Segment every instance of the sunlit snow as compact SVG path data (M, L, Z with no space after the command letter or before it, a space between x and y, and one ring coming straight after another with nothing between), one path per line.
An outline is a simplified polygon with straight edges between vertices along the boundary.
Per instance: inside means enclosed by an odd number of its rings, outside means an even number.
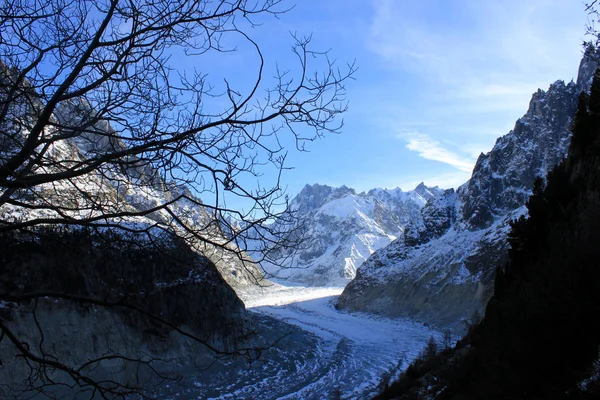
M334 391L339 391L344 399L355 399L368 398L375 393L384 373L397 373L419 354L431 336L440 337L439 332L407 319L389 319L362 313L352 313L335 310L334 303L344 288L340 287L327 287L315 288L274 284L268 287L247 289L238 292L250 311L266 315L299 327L313 335L318 339L316 348L308 350L316 355L314 363L307 369L303 369L291 376L284 377L284 381L307 383L299 386L271 387L268 392L261 391L265 380L270 378L257 376L245 382L216 398L315 399L326 398ZM281 365L284 375L286 367Z

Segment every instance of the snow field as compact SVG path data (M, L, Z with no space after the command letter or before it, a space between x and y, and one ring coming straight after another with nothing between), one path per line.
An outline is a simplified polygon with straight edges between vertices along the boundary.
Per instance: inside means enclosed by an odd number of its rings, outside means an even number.
M383 374L391 371L397 375L398 370L392 371L399 365L402 370L419 354L431 335L440 339L440 333L420 324L406 319L396 320L378 317L362 313L351 313L335 310L334 303L344 288L338 287L312 288L297 286L284 286L275 284L269 287L255 288L239 294L250 311L269 316L300 328L318 338L315 349L308 349L315 359L298 360L292 375L286 376L285 366L273 376L243 383L238 388L230 387L233 392L214 398L322 399L334 391L340 391L343 399L357 399L368 398L375 392ZM270 384L269 394L259 390L265 383L276 379L282 389L276 389ZM292 349L280 349L284 352Z

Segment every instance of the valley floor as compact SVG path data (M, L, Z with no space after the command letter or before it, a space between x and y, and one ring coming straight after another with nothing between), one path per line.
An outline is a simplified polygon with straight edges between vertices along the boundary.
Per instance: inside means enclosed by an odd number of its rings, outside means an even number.
M277 325L273 330L282 333L291 328L288 324L299 327L275 349L264 355L262 361L252 366L238 363L216 366L216 371L221 370L226 373L210 373L194 384L195 389L187 390L184 398L188 398L241 399L318 399L339 397L350 399L369 398L376 390L384 373L405 368L418 354L432 335L438 337L439 333L417 323L407 320L392 320L364 314L342 312L334 308L335 301L344 288L311 288L274 285L266 288L255 288L239 293L247 308L266 324L271 321ZM212 375L211 382L207 382L205 378Z

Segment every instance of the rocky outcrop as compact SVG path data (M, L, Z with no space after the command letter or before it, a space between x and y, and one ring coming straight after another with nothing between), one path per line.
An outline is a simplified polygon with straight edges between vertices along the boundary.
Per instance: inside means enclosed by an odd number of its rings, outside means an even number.
M571 136L570 127L577 105L577 99L580 92L589 88L596 63L588 51L581 63L577 83L557 81L546 91L539 90L533 95L527 113L517 121L513 130L497 140L492 150L478 158L471 179L455 191L449 190L429 201L419 216L408 224L404 235L373 255L358 271L355 279L348 285L339 299L338 307L375 313L390 316L411 316L436 324L457 324L460 319L469 319L474 312L481 311L491 294L495 268L506 262L508 249L507 235L510 220L527 212L523 206L529 198L535 177L545 175L566 156Z
M448 189L442 194L431 199L423 208L420 214L413 218L406 228L404 237L404 241L407 246L414 246L428 242L441 236L449 230L455 220L457 196L454 189Z
M528 112L516 122L513 131L497 140L492 151L479 157L474 168L471 179L459 190L462 203L462 220L466 222L469 229L479 229L489 227L497 217L504 215L508 211L524 205L530 195L533 182L536 176L543 176L566 155L570 139L569 127L577 105L577 97L583 88L572 82L566 85L561 81L557 81L546 91L539 90L533 94Z

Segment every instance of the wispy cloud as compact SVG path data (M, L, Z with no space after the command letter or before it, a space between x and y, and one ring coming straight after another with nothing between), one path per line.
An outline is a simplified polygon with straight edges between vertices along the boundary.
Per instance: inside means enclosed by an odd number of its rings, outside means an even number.
M380 75L385 76L385 83L374 81L363 88L356 107L371 120L375 130L401 139L405 159L415 160L414 154L442 164L422 163L423 176L451 174L468 178L478 155L491 149L497 137L508 133L516 120L526 112L532 94L539 88L545 89L557 79L569 80L576 76L586 18L583 5L561 0L509 0L498 2L459 0L448 2L424 2L389 0L371 0L372 14L370 27L364 41L366 48L379 64Z
M463 156L446 148L442 143L424 134L418 133L399 133L397 137L406 141L405 147L409 150L417 153L423 158L444 163L450 165L459 170L465 172L471 172L473 168L474 162L470 157Z
M532 93L540 87L544 88L557 79L569 79L575 77L581 52L580 45L584 30L585 13L582 5L556 0L508 0L504 2L475 2L468 0L456 0L449 4L387 0L372 1L374 9L370 32L366 40L367 47L381 59L383 65L403 76L409 74L419 81L423 96L442 105L439 110L465 111L472 114L517 112L525 107ZM565 25L564 20L578 22Z
M367 42L372 51L384 59L392 68L399 67L409 69L422 74L428 74L429 78L443 84L464 84L468 82L480 86L484 95L491 94L486 89L517 85L522 82L535 83L561 77L553 76L558 68L568 75L574 75L573 58L578 56L578 47L584 27L580 26L556 29L557 18L580 18L584 13L581 4L570 5L565 2L556 0L533 0L525 2L518 0L508 0L504 2L478 2L458 0L445 7L438 3L378 0L372 2L374 10L370 33ZM556 58L556 49L570 48L571 52L560 58ZM552 69L547 66L551 61Z

